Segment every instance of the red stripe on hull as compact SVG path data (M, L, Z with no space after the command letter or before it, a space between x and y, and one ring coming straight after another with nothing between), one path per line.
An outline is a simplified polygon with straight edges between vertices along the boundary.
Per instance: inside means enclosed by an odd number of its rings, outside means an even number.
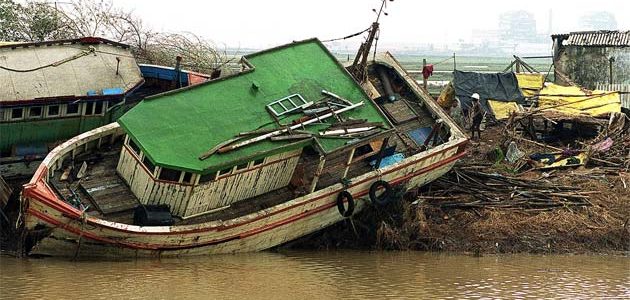
M169 246L144 243L132 243L108 238L92 234L79 228L73 227L36 210L28 209L28 213L37 218L56 227L58 227L77 235L97 241L109 244L123 246L134 249L151 250L171 250L186 249L205 246L222 243L236 239L249 237L296 221L337 206L335 202L331 202L316 208L258 228L228 237L209 241L202 243L196 243L184 245ZM125 232L138 235L177 235L206 232L211 231L221 231L236 227L245 225L277 214L296 207L305 205L339 192L340 191L334 191L317 197L305 202L290 206L274 212L240 223L227 226L221 226L183 231L165 232L140 232L102 225L88 219L86 223L112 230ZM460 152L453 156L429 166L407 175L391 180L390 184L395 185L453 162L465 155L465 152ZM39 197L32 199L59 211L63 214L67 213L66 209L56 201L51 201L48 199L39 199ZM458 145L456 145L431 154L423 159L426 159L435 155L449 150ZM419 162L415 161L413 162L390 170L385 175L410 165ZM357 198L368 194L368 189L352 194ZM375 178L376 176L352 184L351 187L365 182Z

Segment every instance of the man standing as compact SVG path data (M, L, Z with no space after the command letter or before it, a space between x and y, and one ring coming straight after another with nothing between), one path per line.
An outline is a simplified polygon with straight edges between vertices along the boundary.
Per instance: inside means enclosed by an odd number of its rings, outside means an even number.
M471 134L472 139L474 139L475 131L476 131L480 140L481 136L480 126L483 119L483 110L480 104L480 97L478 93L473 93L471 96L472 100L472 104L470 112L471 118L472 119Z

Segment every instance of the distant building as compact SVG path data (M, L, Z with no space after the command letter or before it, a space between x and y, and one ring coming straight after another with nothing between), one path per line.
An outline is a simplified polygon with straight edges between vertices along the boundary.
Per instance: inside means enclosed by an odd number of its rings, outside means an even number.
M627 91L630 86L630 31L585 31L566 34L558 34L552 35L553 45L553 57L556 74L561 73L555 77L556 83L565 85L569 84L567 79L590 89L606 89ZM624 107L630 107L630 99L624 99Z

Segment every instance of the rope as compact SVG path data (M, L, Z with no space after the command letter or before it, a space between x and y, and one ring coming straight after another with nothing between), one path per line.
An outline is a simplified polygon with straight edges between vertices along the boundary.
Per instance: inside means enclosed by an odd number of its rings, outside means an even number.
M366 32L371 29L371 26L367 28L366 29L361 31L344 37L331 39L327 40L323 40L322 42L330 42L335 41L348 39L359 35Z
M63 64L90 54L95 52L95 48L93 47L89 47L89 49L80 53L53 63L45 65L30 69L15 69L7 67L1 66L0 65L0 69L6 70L7 71L23 73L36 71L39 70L50 67L56 67Z
M449 57L439 62L435 63L433 63L434 66L448 61L452 59L453 59L452 55L451 57Z

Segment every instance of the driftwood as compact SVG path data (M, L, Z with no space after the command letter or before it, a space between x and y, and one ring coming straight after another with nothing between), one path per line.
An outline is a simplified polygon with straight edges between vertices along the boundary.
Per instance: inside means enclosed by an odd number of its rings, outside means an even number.
M581 191L579 187L558 185L536 180L526 179L482 172L459 167L454 169L446 176L440 178L431 185L431 194L423 196L423 202L443 208L457 208L462 209L479 208L540 209L579 206L590 206L589 197L590 192ZM450 197L450 201L445 197Z

